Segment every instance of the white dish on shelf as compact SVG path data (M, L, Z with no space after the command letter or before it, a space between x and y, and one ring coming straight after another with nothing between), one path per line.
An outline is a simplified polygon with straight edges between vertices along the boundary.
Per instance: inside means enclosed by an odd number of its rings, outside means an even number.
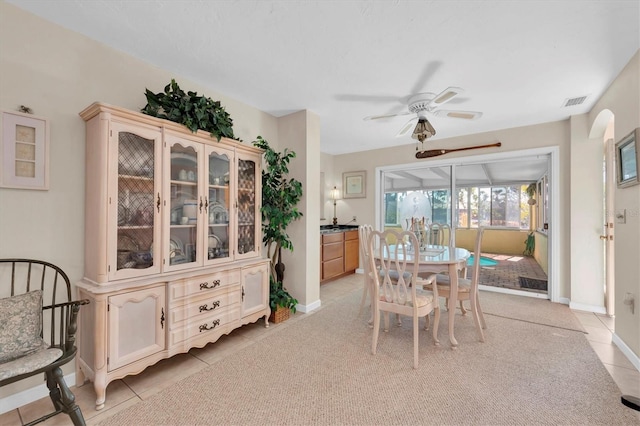
M208 238L208 248L217 248L222 246L222 243L219 237L214 234L210 234Z
M171 237L170 240L170 258L172 258L178 255L184 255L184 247L182 241L176 237Z

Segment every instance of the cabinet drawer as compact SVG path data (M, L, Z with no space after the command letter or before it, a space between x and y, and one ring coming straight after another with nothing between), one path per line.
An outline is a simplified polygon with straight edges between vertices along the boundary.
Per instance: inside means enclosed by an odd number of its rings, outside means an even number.
M322 263L322 279L324 280L343 273L344 271L343 259L341 258L336 259L325 262Z
M343 241L343 233L331 233L333 234L328 234L322 235L322 244L341 242Z
M347 231L344 233L344 237L345 241L350 240L357 240L359 237L357 229L352 231Z
M169 345L172 346L193 337L204 336L209 333L217 332L226 328L226 326L240 320L241 314L241 308L240 304L236 304L229 307L198 319L197 321L189 322L185 322L183 326L169 332Z
M322 246L322 261L328 261L333 259L342 258L343 256L343 246L342 241L338 243L334 243L328 244Z
M192 297L188 299L186 304L170 309L169 328L174 329L180 322L188 320L197 322L208 316L224 310L234 304L241 302L241 291L239 287L231 292L225 289L209 294L205 294Z
M232 270L203 275L197 277L175 281L169 284L170 303L183 298L203 294L210 294L210 292L235 284L240 284L240 269L234 269Z

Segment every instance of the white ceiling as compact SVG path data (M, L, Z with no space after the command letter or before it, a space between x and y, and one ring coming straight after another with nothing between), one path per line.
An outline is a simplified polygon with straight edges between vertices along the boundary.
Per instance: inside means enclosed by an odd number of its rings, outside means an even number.
M437 133L424 147L443 147L437 139L560 120L588 111L640 46L640 0L494 1L301 1L239 0L235 1L5 0L14 5L167 70L190 79L277 117L306 108L319 116L321 123L321 150L332 155L414 143L409 134L400 139L394 136L410 116L363 122L365 116L406 110L406 98L416 92L439 92L452 85L466 90L447 104L446 108L484 112L479 120L469 121L449 118L429 117ZM566 99L588 95L584 104L563 108Z

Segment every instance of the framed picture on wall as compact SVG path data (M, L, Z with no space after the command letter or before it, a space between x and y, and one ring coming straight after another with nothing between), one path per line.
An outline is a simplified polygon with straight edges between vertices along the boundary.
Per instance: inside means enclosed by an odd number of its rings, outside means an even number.
M620 140L616 145L616 154L617 184L619 188L623 188L639 184L640 180L638 173L638 166L640 163L640 148L638 140L640 139L640 128L637 128Z
M24 113L2 111L2 135L0 155L1 161L0 186L10 188L45 190L49 189L49 128L47 120Z
M356 171L354 172L347 172L343 173L343 198L366 198L366 171Z

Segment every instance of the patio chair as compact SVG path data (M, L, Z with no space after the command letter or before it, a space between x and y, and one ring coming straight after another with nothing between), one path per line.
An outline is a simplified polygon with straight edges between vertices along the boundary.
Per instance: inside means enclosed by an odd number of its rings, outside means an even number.
M461 304L464 300L469 300L473 317L478 333L481 342L484 342L484 334L482 330L487 328L479 300L479 292L478 288L480 268L480 258L482 238L484 232L484 228L480 227L477 233L474 251L474 260L471 279L463 278L458 278L458 288L457 297ZM444 274L438 274L425 280L421 280L420 284L427 290L433 290L437 288L437 294L441 297L449 298L451 289L449 283L449 276Z
M62 269L48 262L29 259L0 259L0 301L0 387L33 376L43 373L55 411L45 415L28 424L36 424L63 412L69 415L74 425L85 425L81 410L75 402L75 397L65 382L61 367L72 361L76 353L75 336L77 328L77 316L81 305L88 304L89 300L71 301L71 290L69 278Z
M389 331L389 314L403 315L411 317L413 321L413 338L414 360L413 367L417 369L419 360L419 317L426 317L434 311L433 339L435 344L440 345L437 335L440 313L438 298L438 288L434 287L433 292L426 292L416 287L415 282L418 278L419 262L409 262L403 254L409 251L409 247L419 247L415 233L406 231L398 233L392 230L382 232L372 230L368 245L368 258L370 270L376 270L378 263L380 272L372 274L373 284L371 289L373 293L372 301L374 318L373 323L372 354L376 355L380 324L380 313L384 313L385 327L385 332ZM396 246L392 248L388 241L389 236L395 237ZM392 279L397 272L397 279Z

